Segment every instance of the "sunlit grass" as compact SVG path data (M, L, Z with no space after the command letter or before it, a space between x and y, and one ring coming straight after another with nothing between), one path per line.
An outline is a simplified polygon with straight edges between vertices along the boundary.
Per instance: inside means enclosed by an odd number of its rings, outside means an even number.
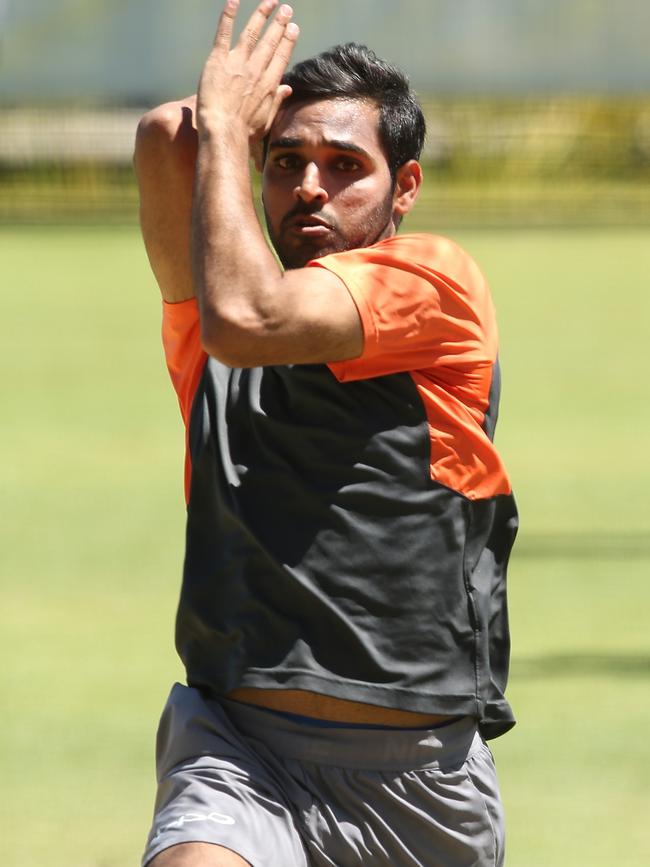
M159 344L159 300L135 228L0 229L3 314L0 319L3 384L2 538L1 683L5 706L0 732L2 854L4 867L118 867L136 863L147 830L153 795L153 738L158 713L172 679L182 676L173 649L173 622L182 558L183 528L182 475L183 434ZM421 212L411 227L451 233L477 257L492 284L501 324L504 395L497 438L513 477L522 514L522 533L510 572L513 660L510 694L520 725L494 744L510 824L508 867L645 867L649 860L650 758L646 735L650 723L648 607L650 603L647 491L650 485L647 325L649 318L650 233L646 231L458 231L439 225L434 212Z

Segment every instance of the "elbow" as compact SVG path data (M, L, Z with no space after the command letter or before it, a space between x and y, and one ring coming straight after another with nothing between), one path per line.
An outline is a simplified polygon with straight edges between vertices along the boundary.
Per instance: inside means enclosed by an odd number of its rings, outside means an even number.
M137 163L139 155L153 151L158 152L161 148L170 145L174 137L174 130L178 128L179 115L173 104L169 103L153 109L142 116L137 126L135 142L135 158Z
M201 311L201 341L204 352L231 368L248 368L258 366L264 363L264 349L269 350L271 334L267 326L255 317L240 310L221 310L217 311Z
M162 160L178 160L184 162L189 158L193 163L196 151L196 131L193 126L193 109L191 100L167 103L150 110L141 117L136 130L134 157L136 169L141 165Z
M235 368L244 368L256 366L256 363L247 349L247 343L237 338L236 331L222 325L218 327L212 326L208 327L202 326L201 333L201 344L206 353L228 367Z
M201 311L201 327L200 336L203 350L210 356L230 367L238 367L237 359L233 357L232 350L233 338L228 327L220 321L219 316L213 313Z

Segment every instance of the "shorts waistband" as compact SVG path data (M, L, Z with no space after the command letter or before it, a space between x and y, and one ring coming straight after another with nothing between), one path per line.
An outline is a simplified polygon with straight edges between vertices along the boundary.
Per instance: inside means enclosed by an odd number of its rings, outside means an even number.
M318 727L283 716L261 708L221 698L207 702L218 704L241 733L247 737L262 742L266 747L284 758L331 766L380 770L405 770L409 768L447 768L462 763L483 744L474 718L467 716L437 729L393 729Z

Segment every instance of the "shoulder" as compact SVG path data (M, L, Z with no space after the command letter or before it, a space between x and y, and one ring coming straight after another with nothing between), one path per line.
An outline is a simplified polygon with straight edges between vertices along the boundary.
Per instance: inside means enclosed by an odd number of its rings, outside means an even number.
M453 277L470 276L477 277L480 273L478 267L470 255L455 241L445 236L421 233L414 233L394 236L378 243L368 251L374 250L379 257L388 264L392 262L397 267L407 267L414 265Z
M339 261L360 264L370 264L374 262L384 264L393 264L397 267L414 263L431 266L444 266L454 270L465 267L470 263L475 264L468 253L458 243L444 236L422 233L411 234L398 234L367 247L354 249L339 253L331 254L309 263L311 265L326 265L330 262Z
M369 278L373 272L381 272L384 279L390 274L392 280L398 281L415 276L427 283L439 284L441 280L462 293L482 295L489 292L485 278L475 261L458 243L449 238L440 235L421 233L399 234L370 246L327 256L310 264L325 267L337 273L361 280L365 277Z

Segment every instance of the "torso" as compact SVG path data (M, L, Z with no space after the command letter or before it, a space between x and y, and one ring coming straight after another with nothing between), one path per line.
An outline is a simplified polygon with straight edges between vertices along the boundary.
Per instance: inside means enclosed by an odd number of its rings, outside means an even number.
M437 241L402 238L398 252L408 267L390 266L384 246L372 251L379 272L356 251L346 269L353 275L368 266L365 296L373 323L383 324L367 358L328 365L294 365L231 369L204 355L201 342L197 303L166 306L166 353L188 429L189 463L187 546L176 639L189 684L212 695L335 723L425 728L462 714L478 717L492 737L512 726L512 715L504 696L509 643L505 597L505 568L516 525L516 512L506 475L491 442L497 399L493 314L487 291L464 292L476 282L471 272L466 280L451 250L452 283L438 277L432 263L447 274L447 256L427 248ZM404 335L416 308L424 319L406 349Z

